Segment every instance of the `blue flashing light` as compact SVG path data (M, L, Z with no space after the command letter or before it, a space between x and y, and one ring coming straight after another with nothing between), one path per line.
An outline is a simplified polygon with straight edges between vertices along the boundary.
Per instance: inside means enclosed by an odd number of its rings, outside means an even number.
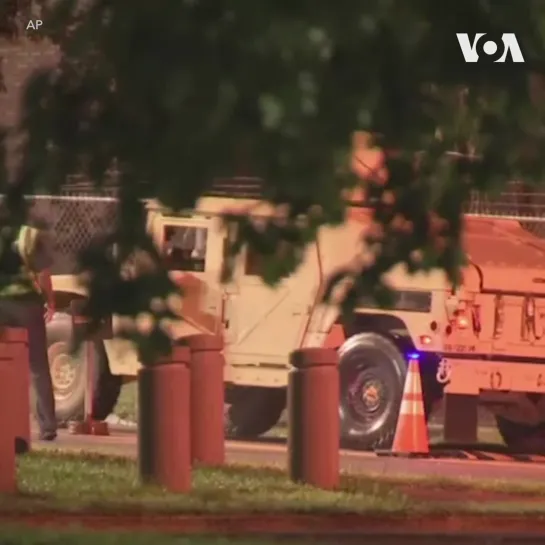
M407 358L409 361L412 360L419 360L420 358L420 354L417 352L412 352L407 354Z

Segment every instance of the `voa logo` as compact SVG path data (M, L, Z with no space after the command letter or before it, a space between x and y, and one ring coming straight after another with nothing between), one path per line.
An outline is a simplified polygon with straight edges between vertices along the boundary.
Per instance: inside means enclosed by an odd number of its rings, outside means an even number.
M500 36L489 33L476 33L472 41L467 33L457 33L456 35L463 55L466 63L484 62L489 63L493 62L500 63L510 62L506 59L510 53L510 61L517 63L525 63L524 58L516 37L514 33L504 33Z

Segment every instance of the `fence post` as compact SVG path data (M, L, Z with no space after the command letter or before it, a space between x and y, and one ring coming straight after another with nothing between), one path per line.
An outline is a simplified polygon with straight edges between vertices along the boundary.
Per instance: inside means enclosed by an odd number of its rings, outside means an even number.
M76 434L109 435L109 430L107 422L94 420L93 416L94 412L93 402L94 402L97 374L97 364L95 342L113 338L113 328L111 315L108 319L102 321L98 329L91 337L87 337L86 327L89 322L83 311L86 301L83 299L78 299L71 302L71 312L74 337L81 339L84 335L83 348L85 352L85 380L84 417L82 422L73 421L69 423L69 433Z
M193 463L212 466L224 464L225 458L224 421L224 372L223 341L221 337L211 335L197 334L183 338L182 342L191 349L191 363L190 367L191 379L191 458Z
M145 482L154 482L174 492L188 492L191 487L190 405L190 373L189 369L190 351L188 347L175 345L170 357L141 368L138 374L138 397L139 401L138 432L138 454L140 478Z
M334 349L308 348L295 351L291 354L290 362L293 367L289 374L288 385L288 450L290 479L297 482L303 482L324 489L335 489L339 483L339 395L338 355Z
M20 328L1 328L0 333L0 417L1 421L0 432L0 493L11 493L17 491L15 456L16 450L19 454L30 449L30 399L29 391L30 385L27 330Z

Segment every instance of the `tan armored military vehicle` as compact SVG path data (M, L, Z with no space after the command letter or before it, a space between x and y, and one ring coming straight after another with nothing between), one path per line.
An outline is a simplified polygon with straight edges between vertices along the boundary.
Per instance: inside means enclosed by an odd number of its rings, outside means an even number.
M256 217L272 213L268 206L259 200L259 187L250 179L220 184L198 202L195 209L176 215L149 202L147 224L174 278L188 288L183 310L185 321L176 332L177 336L196 331L224 334L226 345L225 381L228 405L225 422L231 436L252 438L275 426L285 406L289 353L300 346L332 346L340 351L341 399L339 410L343 437L363 448L387 447L392 439L405 377L407 358L411 355L420 359L427 413L444 390L468 408L471 400L479 400L493 410L505 440L516 447L537 437L545 427L545 337L543 333L545 303L545 242L530 232L540 222L522 223L523 216L506 215L515 209L535 216L535 206L508 200L509 207L475 200L465 223L465 242L471 263L466 272L463 286L454 292L441 273L408 275L401 265L390 272L388 279L396 295L392 308L377 308L373 301L362 299L350 320L341 320L335 307L321 305L319 295L329 275L362 254L361 235L369 224L369 211L364 207L350 207L344 225L322 229L316 242L308 247L301 269L272 290L260 281L259 257L243 251L236 263L231 283L222 285L219 281L227 235L220 218L225 210L251 211ZM83 409L85 360L69 356L71 322L67 311L71 298L84 297L74 280L75 253L94 236L106 233L115 220L116 198L87 195L80 191L61 197L35 197L37 211L49 221L58 241L53 280L59 311L48 327L50 364L53 372L59 421L80 416ZM114 409L122 382L134 380L139 364L131 344L114 338L95 345L100 368L96 378L95 417L104 418ZM457 413L474 425L458 404Z

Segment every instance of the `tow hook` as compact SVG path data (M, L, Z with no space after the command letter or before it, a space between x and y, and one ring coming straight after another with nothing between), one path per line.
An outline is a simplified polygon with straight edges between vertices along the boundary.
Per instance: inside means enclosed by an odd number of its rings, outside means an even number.
M452 368L446 359L442 359L439 364L436 375L436 379L439 384L447 384L450 380Z

